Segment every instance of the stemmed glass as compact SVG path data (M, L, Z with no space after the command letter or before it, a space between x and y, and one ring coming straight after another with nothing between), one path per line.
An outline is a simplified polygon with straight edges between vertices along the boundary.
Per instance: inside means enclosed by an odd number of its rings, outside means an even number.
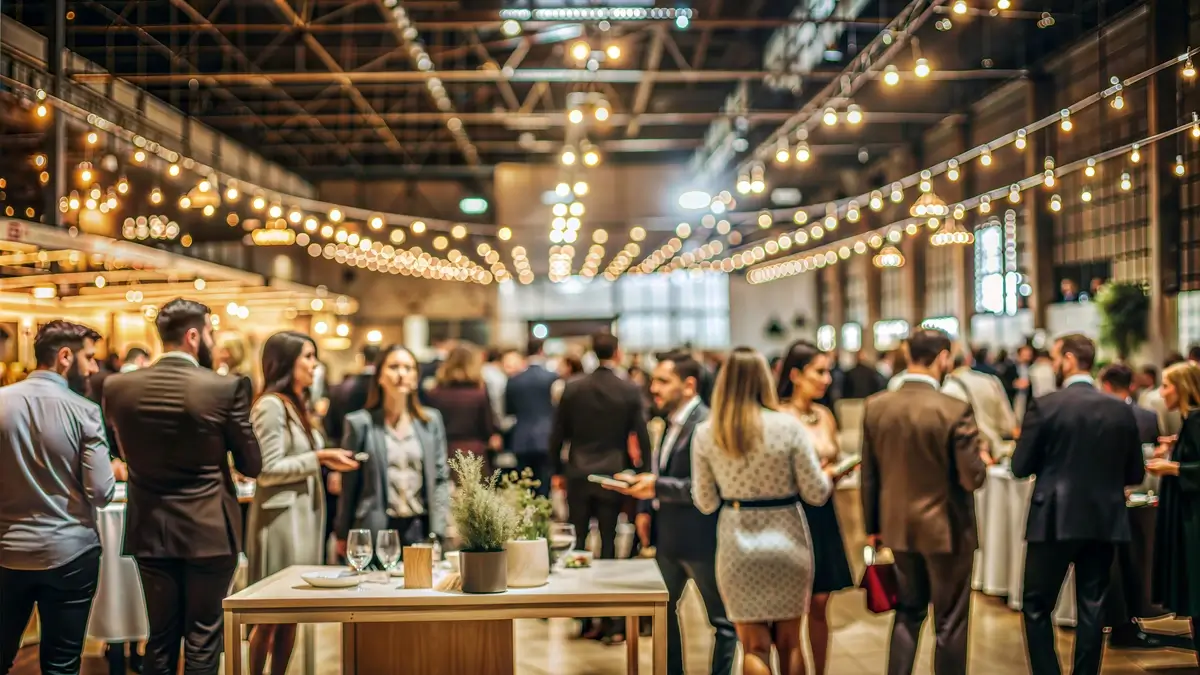
M556 568L560 568L565 554L574 548L576 544L576 531L574 525L567 523L554 523L551 527L549 542L552 556L552 563Z
M347 559L356 572L361 575L373 558L373 552L370 529L355 529L348 532L347 545Z
M398 531L394 529L378 531L376 540L375 553L384 570L382 582L387 584L391 572L400 560L402 551L401 543Z

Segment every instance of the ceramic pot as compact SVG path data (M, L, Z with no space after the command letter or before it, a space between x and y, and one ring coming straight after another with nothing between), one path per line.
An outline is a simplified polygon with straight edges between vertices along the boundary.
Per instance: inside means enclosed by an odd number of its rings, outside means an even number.
M493 552L477 552L461 551L459 557L459 564L462 583L462 589L464 593L500 593L507 590L507 554L504 550Z
M507 582L509 587L520 588L536 587L547 584L550 570L549 561L549 547L546 539L539 538L532 540L510 540L505 545L507 556Z

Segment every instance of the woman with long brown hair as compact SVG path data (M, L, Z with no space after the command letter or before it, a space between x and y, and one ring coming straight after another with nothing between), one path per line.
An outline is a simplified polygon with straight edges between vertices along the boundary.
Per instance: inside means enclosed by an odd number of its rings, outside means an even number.
M716 566L718 587L744 648L743 674L769 675L771 646L779 650L781 675L799 675L805 671L800 629L811 598L814 570L811 538L800 503L822 504L830 497L831 485L804 425L790 414L777 411L776 391L766 360L752 348L739 347L731 353L715 382L711 417L696 428L692 449L692 492L694 504L705 514L720 510Z
M483 457L485 464L485 475L491 475L491 463L488 457L488 450L500 450L500 438L497 433L498 424L482 374L482 354L472 346L461 344L451 350L437 371L435 387L426 394L427 403L440 412L445 426L448 450L452 454L459 450Z
M358 466L349 453L340 449L322 449L323 438L315 428L309 415L309 390L313 383L317 356L316 346L310 336L287 330L271 336L264 345L262 368L266 386L252 408L252 424L262 452L262 468L249 512L246 538L249 563L249 580L251 584L293 565L320 565L323 561L324 543L325 503L321 472L322 465L334 471L352 470ZM269 654L272 673L285 674L294 647L296 631L295 624L255 626L250 636L251 673L262 675Z
M1197 631L1197 622L1200 617L1200 413L1200 366L1193 362L1184 362L1169 367L1163 373L1161 395L1169 410L1178 411L1183 419L1182 428L1172 448L1163 447L1146 465L1147 472L1161 477L1159 503L1156 515L1155 544L1151 595L1154 602L1175 613L1177 618L1190 617L1192 638L1196 650L1200 652L1200 635Z
M347 535L351 529L369 529L373 535L380 530L397 529L404 545L424 542L429 535L445 537L450 505L450 480L447 458L446 432L439 411L420 405L418 398L418 364L413 354L402 345L392 345L383 350L378 357L365 409L351 413L345 417L343 447L354 453L367 453L368 459L358 469L344 476L335 525L339 552L344 555Z

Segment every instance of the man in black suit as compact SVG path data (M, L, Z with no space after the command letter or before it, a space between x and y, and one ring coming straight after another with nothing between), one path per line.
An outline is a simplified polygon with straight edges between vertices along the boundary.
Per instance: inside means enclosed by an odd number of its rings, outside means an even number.
M216 675L223 646L222 600L228 593L242 543L242 521L228 455L240 473L253 478L261 471L262 456L249 419L252 390L249 378L219 376L211 370L213 335L210 312L206 305L178 298L163 306L155 322L166 353L151 367L113 376L105 385L104 411L112 424L129 472L127 518L122 552L135 558L141 578L150 628L144 667L146 675L176 675L182 640L185 675Z
M1050 353L1059 390L1029 402L1011 469L1017 479L1036 475L1026 530L1027 549L1023 599L1023 614L1031 669L1037 675L1057 675L1060 671L1051 616L1069 567L1074 564L1078 618L1073 671L1076 675L1096 674L1100 670L1103 651L1103 608L1116 546L1130 541L1131 531L1125 503L1125 486L1139 484L1145 476L1138 426L1132 407L1097 390L1089 373L1094 364L1095 344L1085 336L1074 334L1057 339Z
M519 470L529 469L539 483L537 490L539 494L549 496L551 467L550 458L550 437L554 423L555 411L552 394L553 385L559 377L545 367L544 341L533 337L527 345L527 364L524 370L508 379L504 393L504 412L515 421L509 432L509 448L517 458Z
M656 407L666 416L667 427L659 447L652 459L650 472L638 475L630 487L615 489L641 500L636 518L639 534L654 530L657 562L668 590L668 674L684 674L682 640L677 610L689 578L695 582L716 635L713 647L711 672L715 675L731 673L738 639L732 623L728 619L717 587L715 567L717 514L704 515L693 505L691 494L691 440L696 425L709 417L709 410L701 401L697 391L703 367L687 353L662 356L653 372L651 390Z
M615 558L615 529L626 498L621 495L607 490L587 479L592 474L613 475L640 466L641 455L649 453L650 445L641 393L637 386L616 373L621 354L617 337L600 332L592 338L592 348L599 362L597 369L589 375L568 383L564 389L554 421L549 446L552 461L555 467L553 482L556 488L566 490L569 521L575 526L579 550L585 547L591 519L597 519L601 543L601 559ZM616 641L623 638L623 620L619 619L609 627L602 625L585 633L590 637L598 637L605 631ZM564 462L562 450L569 446L568 456ZM635 436L637 447L636 452L630 445Z

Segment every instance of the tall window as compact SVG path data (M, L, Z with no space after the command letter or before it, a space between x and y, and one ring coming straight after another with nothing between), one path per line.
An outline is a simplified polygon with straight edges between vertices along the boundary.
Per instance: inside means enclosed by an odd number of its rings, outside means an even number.
M730 342L728 277L724 274L714 273L697 274L687 271L677 271L669 275L656 274L623 276L616 284L616 308L619 316L617 327L618 335L626 348L639 351L667 349L687 343L704 348L727 348Z
M1018 266L1016 236L1017 222L1017 212L1010 209L1003 214L1003 221L993 217L976 230L975 251L975 303L977 312L1014 315L1018 309L1021 284L1021 277L1017 270Z

